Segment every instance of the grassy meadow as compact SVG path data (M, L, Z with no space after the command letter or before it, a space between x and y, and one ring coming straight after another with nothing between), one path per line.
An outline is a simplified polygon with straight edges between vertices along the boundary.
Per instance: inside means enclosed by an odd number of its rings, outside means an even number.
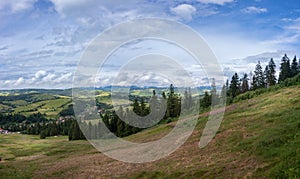
M207 113L201 115L195 130L187 142L176 151L167 157L154 162L139 164L130 164L111 159L97 151L86 141L68 141L67 137L52 137L42 140L37 136L14 134L0 136L0 155L2 159L0 166L0 176L4 178L126 178L228 178L241 178L247 177L264 178L297 178L300 174L300 104L300 85L262 94L249 100L238 102L226 107L226 112L222 124L213 140L204 149L199 149L198 145L202 132L207 120ZM172 129L176 122L165 124L151 128L125 138L127 140L138 142L144 142L156 140L164 136Z

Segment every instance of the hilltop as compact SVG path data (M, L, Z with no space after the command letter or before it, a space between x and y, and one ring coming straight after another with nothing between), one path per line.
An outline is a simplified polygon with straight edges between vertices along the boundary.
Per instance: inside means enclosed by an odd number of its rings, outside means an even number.
M19 135L8 135L1 137L0 143L2 147L0 152L4 160L1 164L0 170L1 176L12 177L32 177L36 178L47 177L67 178L72 177L87 177L154 178L168 178L181 177L185 178L214 177L220 178L237 177L297 177L300 173L300 122L299 118L300 114L300 85L264 93L248 100L242 100L227 106L225 116L220 128L215 137L209 145L202 149L197 146L208 116L202 115L199 119L196 129L186 143L171 155L158 161L142 164L129 164L113 160L96 151L87 141L73 141L67 142L67 137L53 137L40 141L37 136ZM155 140L167 134L176 123L172 122L151 128L125 138L127 140L138 142L145 142Z

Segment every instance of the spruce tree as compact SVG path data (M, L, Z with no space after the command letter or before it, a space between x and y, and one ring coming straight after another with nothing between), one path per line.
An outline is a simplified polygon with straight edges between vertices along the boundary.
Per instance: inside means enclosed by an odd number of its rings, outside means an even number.
M264 73L260 64L260 61L258 61L258 64L256 66L253 77L253 82L252 86L254 90L260 88L262 88L266 86L265 83Z
M239 77L237 73L235 73L232 77L232 79L229 87L230 95L230 96L234 98L235 97L239 94L240 94L240 82Z
M204 109L209 107L211 104L211 95L208 95L210 94L206 91L205 90L204 96L200 102L200 107Z
M298 65L298 74L300 74L300 60L299 58Z
M283 58L282 59L280 70L281 70L279 76L279 82L281 82L285 80L286 79L291 77L291 74L290 61L286 54L285 54Z
M277 80L276 77L276 66L274 61L273 58L271 58L269 63L266 67L265 74L267 86L271 86L275 85Z
M292 62L291 67L291 77L293 77L297 75L298 73L298 64L296 56L295 56Z
M167 116L170 117L177 117L180 113L180 104L178 95L175 93L175 89L172 83L169 88L168 98L167 103Z
M242 79L241 93L245 93L246 92L249 90L248 75L245 73Z
M133 108L133 112L137 114L137 115L141 115L141 112L140 105L137 99L134 99Z

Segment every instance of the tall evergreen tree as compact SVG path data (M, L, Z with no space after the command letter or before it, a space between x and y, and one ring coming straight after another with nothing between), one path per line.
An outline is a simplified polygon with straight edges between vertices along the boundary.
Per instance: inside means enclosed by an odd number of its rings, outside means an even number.
M230 96L229 91L230 93L229 84L229 80L227 78L225 85L225 90L226 88L225 92L226 90L226 96Z
M204 109L209 107L211 104L211 95L209 95L209 94L206 90L203 97L200 101L200 107Z
M133 112L137 114L137 115L141 115L141 110L140 105L137 99L134 99L133 108Z
M300 74L300 60L299 58L298 65L298 74Z
M265 76L266 84L267 86L271 86L275 85L277 80L276 77L276 66L274 61L272 57L269 63L266 67L265 72Z
M249 90L248 75L245 73L242 79L241 92L242 93L244 93L248 91Z
M168 117L177 117L180 113L180 103L179 96L175 93L175 89L172 83L169 88L168 98L167 103L167 113Z
M291 65L291 77L293 77L297 75L298 73L298 64L296 56L295 55Z
M280 70L281 70L279 76L279 80L277 81L281 82L285 80L286 79L291 77L291 74L290 61L286 54L285 54L283 58L282 59Z
M252 87L255 91L255 89L262 88L266 86L265 83L264 73L261 66L260 61L258 61L258 65L257 63L254 73L253 78L252 82L253 81Z
M229 87L230 95L230 96L234 98L235 97L239 94L240 94L240 82L239 77L237 73L235 73L232 77L232 79Z

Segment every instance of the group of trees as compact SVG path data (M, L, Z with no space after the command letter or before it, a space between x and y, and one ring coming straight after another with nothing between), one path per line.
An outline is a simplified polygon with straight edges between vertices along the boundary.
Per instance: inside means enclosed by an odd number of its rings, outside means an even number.
M103 131L105 131L104 127L105 127L117 136L120 137L124 137L138 132L142 130L142 128L136 127L125 122L124 123L124 119L132 119L136 118L136 122L146 123L152 120L156 120L160 123L168 123L173 119L179 116L181 111L181 101L182 97L175 91L175 87L171 84L168 92L163 92L159 97L154 89L152 96L150 100L139 97L134 99L131 108L123 109L121 105L116 111L111 109L103 111L103 114L100 114L101 120L96 123L92 121L87 120L83 121L78 121L79 125L74 124L69 133L69 140L75 140L83 138L78 134L79 126L81 126L81 130L85 131L86 137L90 139L94 139L106 137ZM194 105L190 89L184 92L183 96L184 100L183 101L184 109L188 109ZM148 100L148 104L144 101Z
M11 132L20 132L24 134L36 135L40 135L42 139L43 138L50 136L63 135L68 135L71 124L75 122L76 123L74 119L70 118L66 118L62 120L57 120L47 119L46 116L38 112L30 115L26 117L26 116L19 114L4 114L0 113L0 126L4 129L5 129Z
M132 119L137 118L136 122L137 121L143 123L151 120L157 117L162 117L162 119L159 119L160 123L169 122L170 118L174 118L180 116L181 102L181 98L179 94L175 92L175 88L171 83L168 93L163 92L159 98L154 89L153 94L149 102L150 103L146 103L144 98L135 98L131 108L127 108L124 110L121 105L117 111L111 110L107 110L102 114L100 114L102 120L96 123L98 124L92 124L92 122L87 120L83 121L79 121L79 126L80 124L82 130L86 131L85 134L87 134L87 138L92 139L107 137L110 136L102 136L104 135L103 131L105 131L104 127L106 127L114 134L119 137L124 137L138 132L142 130L142 128L137 127L130 125L123 121L125 119ZM69 139L73 140L80 139L80 136L74 137L73 132L74 134L79 127L74 127L74 129L71 129L69 135ZM166 106L166 110L163 115L158 115L162 111L161 109L165 102ZM191 98L190 93L186 92L185 96ZM139 120L139 117L144 117L147 116L146 118L142 118L146 121Z
M30 124L35 123L41 123L49 120L47 119L46 119L45 115L42 114L38 112L28 116L27 118L26 116L19 114L6 114L0 113L0 126L4 129L8 130L12 132L25 132L29 128Z
M287 79L287 78L291 78L295 76L300 73L300 65L299 67L300 62L299 60L299 64L295 55L294 59L293 57L292 63L290 63L290 59L286 56L286 53L282 59L280 70L281 70L279 76L279 80L277 81L281 82Z
M223 88L224 92L226 89L227 93L228 94L226 94L229 99L229 102L238 95L246 92L250 90L254 90L262 88L267 88L276 84L284 81L289 78L291 78L295 76L300 73L300 65L297 60L296 55L294 58L292 62L292 64L290 64L290 60L287 56L286 53L282 58L281 64L280 67L280 71L278 80L277 81L276 72L276 65L272 57L269 62L266 66L264 70L263 69L259 61L255 68L254 73L250 72L250 78L246 72L240 80L239 76L236 72L232 77L229 85L228 79L227 81Z
M73 119L66 119L61 121L59 120L53 120L41 123L38 122L36 123L31 124L28 126L26 131L23 131L24 134L35 135L40 135L40 138L43 139L47 137L53 136L64 135L68 135L71 125L76 121Z

